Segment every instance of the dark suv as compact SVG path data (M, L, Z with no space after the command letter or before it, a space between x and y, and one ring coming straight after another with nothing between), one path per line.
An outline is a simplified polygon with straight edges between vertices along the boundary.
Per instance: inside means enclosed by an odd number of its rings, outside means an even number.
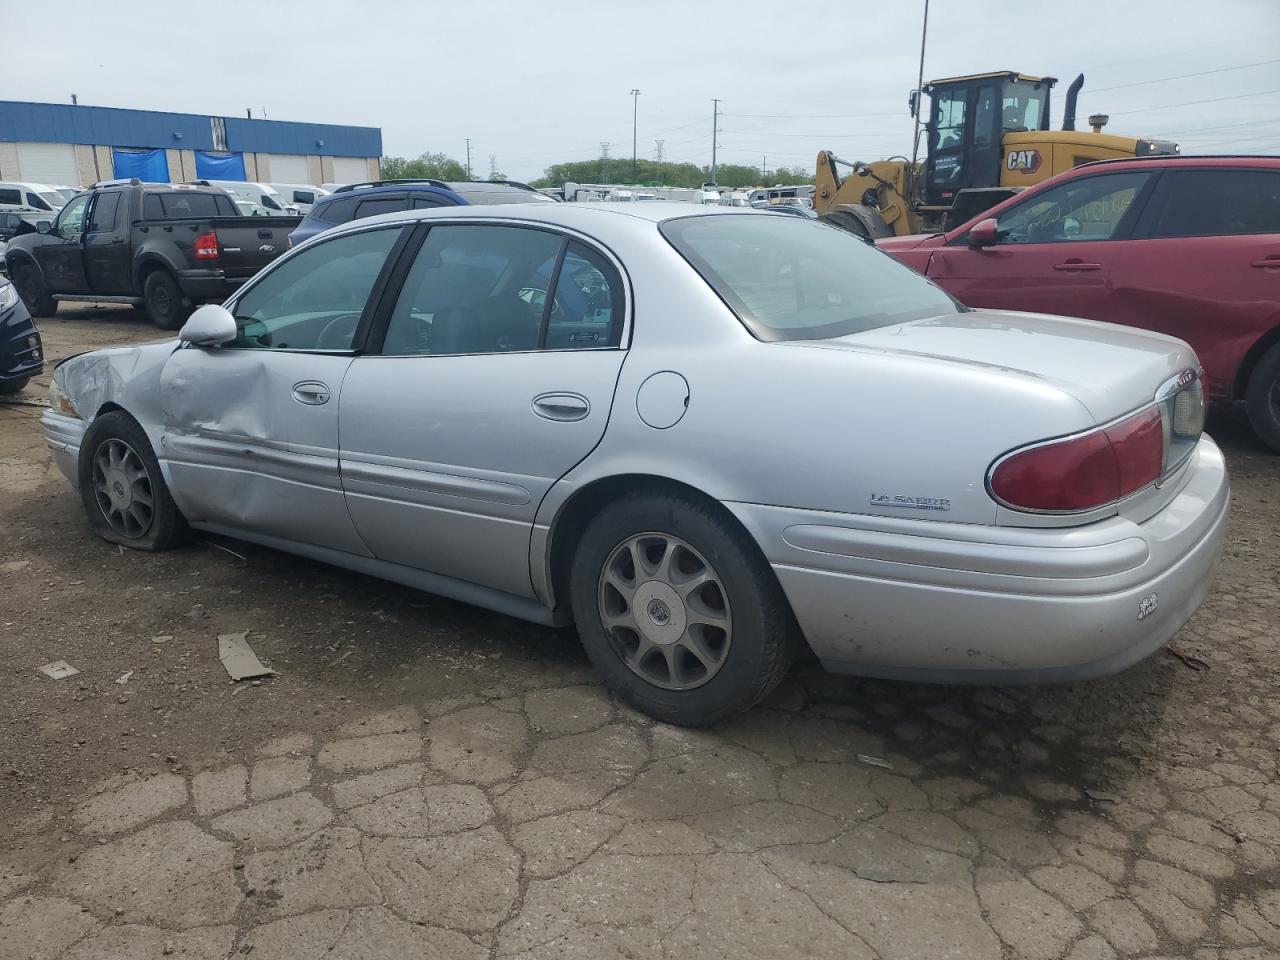
M345 185L317 201L303 221L290 235L290 245L294 246L333 226L376 215L408 210L460 205L555 202L552 198L525 184L510 180L496 181L447 182L431 179L380 181Z

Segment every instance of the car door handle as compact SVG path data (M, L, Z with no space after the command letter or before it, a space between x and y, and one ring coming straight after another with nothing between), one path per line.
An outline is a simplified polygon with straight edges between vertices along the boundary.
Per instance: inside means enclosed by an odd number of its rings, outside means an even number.
M533 410L537 415L546 419L563 422L571 422L581 420L587 417L590 411L590 402L582 395L567 393L547 393L535 397L532 403Z
M321 405L327 403L330 397L329 388L324 383L317 381L303 381L294 385L292 389L293 398L298 402L307 405Z
M1060 271L1092 271L1101 269L1101 264L1084 262L1079 260L1067 260L1069 261L1054 265L1053 269Z
M1257 268L1261 268L1280 269L1280 255L1272 255L1262 259L1253 261L1250 266Z

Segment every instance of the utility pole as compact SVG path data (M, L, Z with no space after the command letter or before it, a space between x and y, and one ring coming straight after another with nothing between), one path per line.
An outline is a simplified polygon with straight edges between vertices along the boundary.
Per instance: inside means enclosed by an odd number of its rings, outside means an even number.
M610 142L601 142L601 158L600 156L601 165L600 180L602 184L606 182L607 178L607 162L609 159Z
M638 183L637 129L638 131L638 97L642 91L634 87L630 92L633 98L633 164L632 179L633 183Z
M664 140L655 140L656 150L656 160L660 165L663 161L663 150Z
M466 175L468 180L471 180L472 176L471 161L471 139L466 137Z
M761 171L763 184L767 186L768 178L767 155L762 157L762 166Z
M492 180L496 179L498 172L496 162L496 155L492 154L489 155L490 165L489 179Z
M716 184L716 174L717 164L716 160L718 137L718 107L719 99L713 99L713 134L712 155L710 171L710 183Z
M918 79L916 91L916 102L913 137L912 170L914 171L918 156L920 125L920 112L922 108L923 88L923 76L929 4L929 0L924 0L924 11L922 29Z
M72 105L78 105L78 98L77 94L73 93L71 95L71 101Z

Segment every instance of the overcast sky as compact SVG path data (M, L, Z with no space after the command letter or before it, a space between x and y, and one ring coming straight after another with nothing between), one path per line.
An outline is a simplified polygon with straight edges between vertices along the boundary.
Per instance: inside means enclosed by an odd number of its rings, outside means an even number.
M916 81L922 0L887 3L727 0L569 3L492 0L442 3L389 0L362 3L220 0L196 14L194 4L137 0L127 3L0 0L7 38L1 99L67 102L74 91L82 104L242 116L246 107L276 119L380 126L386 155L408 156L439 150L462 160L470 136L474 172L487 175L491 153L508 177L533 178L554 161L597 157L605 140L613 157L632 155L632 88L639 88L639 153L654 157L656 139L663 139L665 160L710 162L712 97L721 98L720 162L812 167L817 150L826 148L851 161L911 152L906 94ZM1056 76L1055 124L1071 78L1086 73L1078 119L1098 111L1111 114L1110 132L1175 139L1189 152L1280 153L1280 0L1068 0L932 0L925 79L1001 69Z

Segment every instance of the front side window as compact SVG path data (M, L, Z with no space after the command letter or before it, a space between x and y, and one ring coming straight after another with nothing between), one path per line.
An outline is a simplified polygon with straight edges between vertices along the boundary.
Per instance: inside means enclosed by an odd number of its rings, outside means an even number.
M547 288L565 240L556 234L528 228L474 224L433 226L410 269L388 325L382 352L388 355L481 354L537 350L542 333Z
M996 87L992 85L983 85L978 88L977 104L975 109L974 138L975 146L983 147L990 146L993 141L993 121L996 108Z
M997 222L1001 243L1028 244L1107 240L1113 237L1140 191L1150 177L1149 172L1139 171L1101 175L1076 179L1046 190L1007 210L998 217Z
M82 232L84 218L89 197L85 195L74 199L63 208L56 221L56 231L59 235L66 236L77 235Z
M285 261L245 292L232 307L237 321L237 337L229 346L252 349L345 351L353 349L359 323L374 286L388 256L402 233L400 228L364 231L335 238L310 247Z
M1137 232L1143 238L1225 236L1280 234L1280 171L1263 170L1200 169L1196 170L1166 170L1153 190Z
M111 231L115 226L117 212L121 195L118 191L99 194L95 203L90 219L89 232L91 233Z
M666 238L721 297L755 336L764 341L805 340L841 337L884 326L959 312L962 308L932 283L850 233L811 220L765 214L741 216L692 216L666 221L660 228Z

